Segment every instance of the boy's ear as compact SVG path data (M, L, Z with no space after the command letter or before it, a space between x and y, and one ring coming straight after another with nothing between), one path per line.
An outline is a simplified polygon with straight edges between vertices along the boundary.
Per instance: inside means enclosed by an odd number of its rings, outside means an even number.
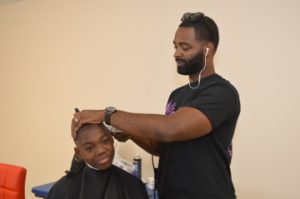
M80 150L76 147L74 147L74 150L76 158L80 160L82 159L80 155Z

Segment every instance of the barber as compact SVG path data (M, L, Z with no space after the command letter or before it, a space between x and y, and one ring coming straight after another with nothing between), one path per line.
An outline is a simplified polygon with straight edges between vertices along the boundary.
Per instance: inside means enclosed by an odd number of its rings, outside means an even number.
M118 110L114 107L108 107L103 110L84 110L75 114L72 123L73 137L83 123L99 123L103 121L123 131L137 144L149 153L159 156L158 177L158 190L160 199L236 199L235 191L231 176L230 166L232 155L232 141L240 110L239 94L231 83L215 72L214 63L214 58L219 42L219 35L218 28L214 20L202 13L185 13L177 30L173 41L175 49L174 57L177 64L177 72L181 75L189 76L189 83L174 90L169 97L166 108L165 115L155 114L139 114Z

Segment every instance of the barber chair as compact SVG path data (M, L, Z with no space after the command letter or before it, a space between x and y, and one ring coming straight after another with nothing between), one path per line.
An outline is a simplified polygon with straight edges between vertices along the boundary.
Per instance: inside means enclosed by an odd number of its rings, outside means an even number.
M0 163L0 199L25 199L25 189L26 169L24 168L19 166L6 164L4 163Z

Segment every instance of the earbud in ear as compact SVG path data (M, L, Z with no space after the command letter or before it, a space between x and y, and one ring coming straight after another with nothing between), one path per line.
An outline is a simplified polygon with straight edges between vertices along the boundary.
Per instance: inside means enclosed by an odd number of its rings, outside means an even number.
M209 51L209 48L207 46L205 55L207 56Z

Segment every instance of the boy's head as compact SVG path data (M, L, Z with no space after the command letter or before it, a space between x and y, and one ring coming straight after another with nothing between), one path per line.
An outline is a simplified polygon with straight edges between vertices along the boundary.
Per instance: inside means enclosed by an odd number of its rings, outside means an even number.
M90 165L94 167L102 170L111 167L114 155L113 139L109 132L103 124L93 124L89 123L84 125L78 130L74 141L76 145L75 150L76 155Z

